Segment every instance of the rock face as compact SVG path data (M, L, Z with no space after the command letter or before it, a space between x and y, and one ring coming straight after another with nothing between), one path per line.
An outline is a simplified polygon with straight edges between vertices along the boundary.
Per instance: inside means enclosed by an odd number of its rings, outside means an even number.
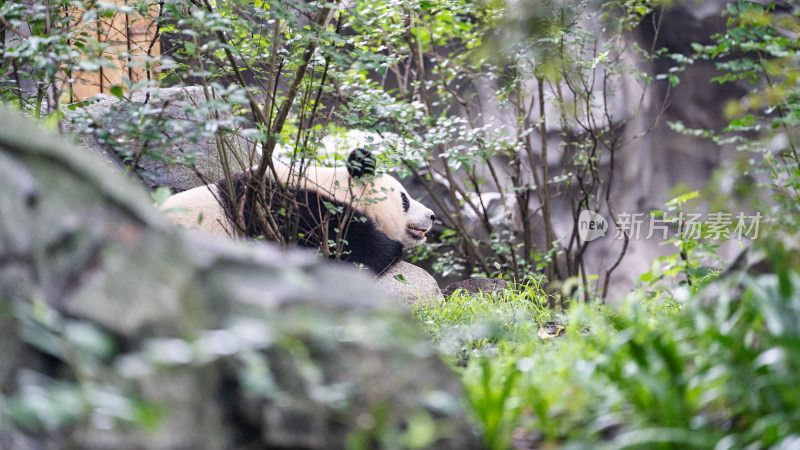
M166 222L134 184L105 169L87 154L65 145L18 118L0 112L0 272L0 404L4 404L0 438L1 448L169 449L186 448L331 448L418 444L439 448L477 448L481 444L465 417L461 385L401 308L367 277L302 253L212 240L174 228Z
M400 299L404 300L409 304L416 304L429 301L442 299L443 295L435 279L428 272L421 268L404 261L400 261L391 267L378 278L378 283L387 288Z
M214 110L226 106L218 102L207 102L202 86L153 89L149 98L142 92L136 92L129 101L106 96L75 112L66 111L67 117L64 122L68 132L78 133L81 145L100 155L108 162L122 167L131 166L143 183L152 189L159 186L169 187L174 191L183 191L224 177L213 131L221 127L235 127L235 120L223 111ZM230 156L233 173L252 165L250 156L241 147L241 141L228 138L226 148L235 150Z

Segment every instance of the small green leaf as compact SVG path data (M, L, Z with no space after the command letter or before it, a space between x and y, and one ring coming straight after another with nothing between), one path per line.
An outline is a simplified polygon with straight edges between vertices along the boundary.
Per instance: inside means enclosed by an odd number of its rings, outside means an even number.
M120 85L113 85L109 90L110 93L119 99L122 99L124 94L123 87Z
M173 194L169 188L163 186L159 186L155 191L151 193L151 197L156 204L157 205L161 205Z

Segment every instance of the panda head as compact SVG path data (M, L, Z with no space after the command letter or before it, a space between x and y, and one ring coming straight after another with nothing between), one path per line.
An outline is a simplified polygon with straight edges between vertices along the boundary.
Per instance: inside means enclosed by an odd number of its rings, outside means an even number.
M391 239L401 242L406 249L422 245L426 240L425 234L432 228L435 216L432 210L410 197L405 189L399 181L393 177L385 174L376 176L376 158L368 151L360 147L351 152L347 160L347 168L351 181L350 185L351 194L357 201L359 210L363 211L365 215L375 222L377 228Z

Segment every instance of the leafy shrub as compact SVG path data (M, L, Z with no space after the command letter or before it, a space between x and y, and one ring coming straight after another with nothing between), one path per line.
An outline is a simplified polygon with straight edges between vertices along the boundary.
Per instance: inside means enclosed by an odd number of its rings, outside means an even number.
M642 108L642 101L622 108L605 101L626 87L647 91L654 78L639 66L648 66L654 56L626 36L647 14L658 14L647 1L612 1L596 9L586 0L544 1L530 12L511 2L480 3L462 0L410 1L357 1L346 7L335 1L311 5L301 1L253 2L139 1L123 7L96 1L63 0L40 7L22 2L4 2L1 33L32 38L3 40L0 97L4 103L59 121L63 102L72 110L88 105L71 97L68 81L78 74L133 62L131 51L110 55L105 36L114 31L108 23L136 21L148 10L154 17L157 34L137 63L161 72L139 81L125 76L107 91L127 103L132 120L124 121L111 133L98 118L84 118L85 132L94 133L140 175L141 157L163 159L165 150L175 145L176 132L148 104L132 102L132 94L168 85L201 85L205 98L187 108L207 116L207 124L184 137L213 139L227 180L238 167L256 166L257 179L273 169L273 155L282 148L299 171L322 160L320 140L348 127L380 134L385 162L405 174L412 174L431 195L445 228L441 247L417 257L436 257L439 272L504 277L518 282L538 270L552 280L579 279L588 300L591 295L582 259L591 244L578 238L576 220L559 241L554 226L556 216L575 217L581 209L610 211L608 188L613 184L614 154L635 141L626 127ZM272 212L257 208L253 189L246 195L256 220L270 224ZM297 239L290 232L269 237L288 244ZM150 50L159 36L165 46L159 56ZM439 181L447 184L447 195L432 195ZM560 167L548 163L554 153L562 154ZM290 217L295 204L276 209ZM558 113L546 114L546 104L558 105ZM537 239L540 216L545 239Z
M796 432L800 423L796 373L800 365L800 342L797 326L800 321L800 266L793 251L773 242L767 245L775 274L729 273L683 302L666 305L634 293L619 313L600 305L575 304L569 312L560 315L548 310L529 308L538 301L519 293L489 298L455 296L441 308L425 309L419 316L447 353L461 366L476 420L483 426L488 447L564 445L591 448L744 448L791 447L800 437ZM556 316L566 324L565 336L544 341L536 335L540 325Z

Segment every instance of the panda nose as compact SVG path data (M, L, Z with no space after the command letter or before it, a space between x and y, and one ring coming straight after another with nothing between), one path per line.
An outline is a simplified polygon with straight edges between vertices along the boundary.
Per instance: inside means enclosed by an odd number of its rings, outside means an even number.
M434 222L436 221L436 216L435 214L431 214L430 217L431 221Z

